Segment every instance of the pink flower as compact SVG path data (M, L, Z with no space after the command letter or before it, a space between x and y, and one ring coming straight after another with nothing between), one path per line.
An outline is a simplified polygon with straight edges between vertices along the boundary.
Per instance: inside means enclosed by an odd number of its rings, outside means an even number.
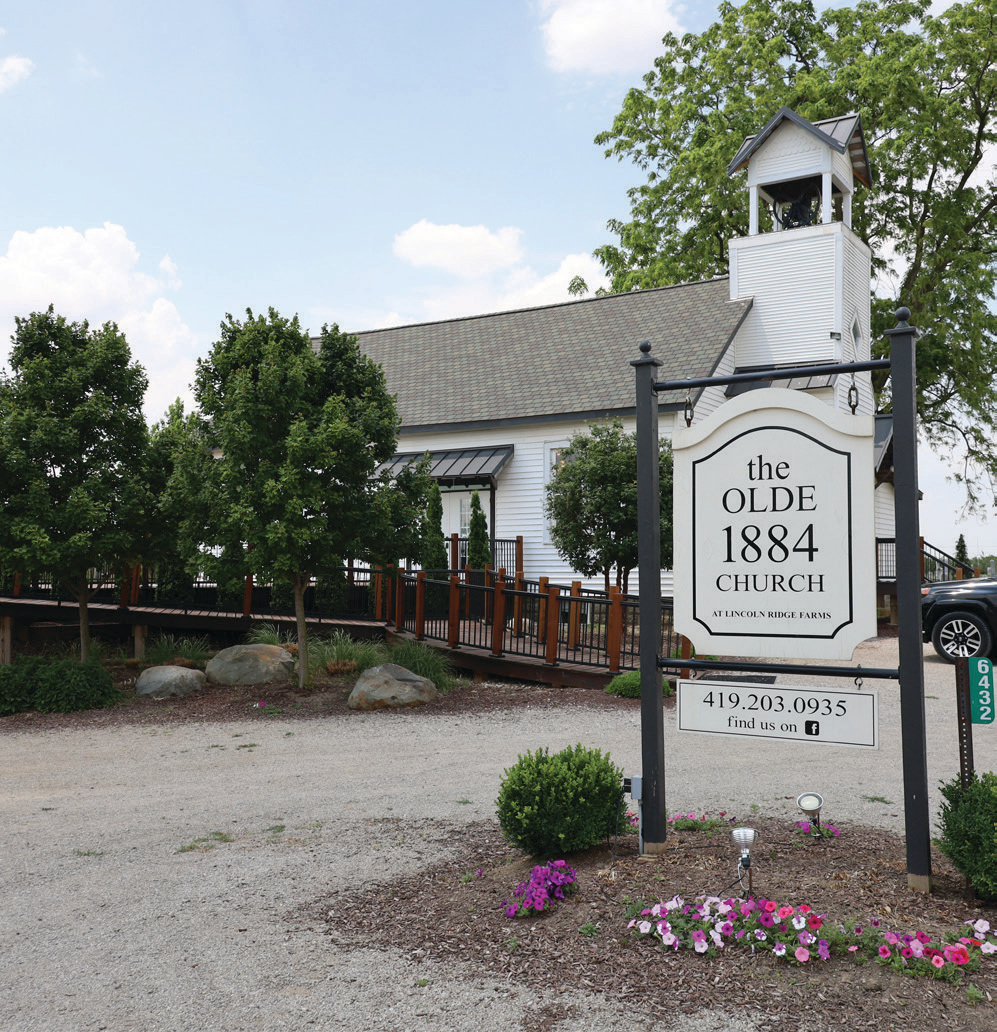
M764 910L768 913L772 913L777 910L778 905L775 901L769 900L764 901Z
M795 951L794 955L797 961L801 963L806 963L810 958L810 951L800 945Z
M773 947L773 953L777 956L783 956L786 952L786 946L780 942L776 942Z
M707 951L708 947L708 943L704 940L697 940L694 945L694 948L697 953L703 953Z
M913 951L909 947L905 947L901 949L901 956L905 959L913 957Z
M941 956L936 955L931 958L931 962L935 967L941 969L944 965L944 961Z
M830 954L829 943L825 940L820 940L818 944L818 953L821 959L826 960L830 959Z
M923 931L918 931L916 934L917 941L923 945L931 941L929 936Z
M879 947L879 956L885 959L891 957L891 952L888 946L884 945Z
M812 909L809 905L803 904L796 908L802 913L810 913Z
M886 932L884 935L884 938L887 943L891 945L897 945L899 941L898 937L894 933L890 932Z
M848 947L848 951L851 952L855 952L860 948L856 945L852 945Z
M790 906L783 906L778 909L778 915L779 919L784 919L794 914L794 908Z
M822 921L820 917L812 914L807 921L807 927L814 931L819 930L822 926Z

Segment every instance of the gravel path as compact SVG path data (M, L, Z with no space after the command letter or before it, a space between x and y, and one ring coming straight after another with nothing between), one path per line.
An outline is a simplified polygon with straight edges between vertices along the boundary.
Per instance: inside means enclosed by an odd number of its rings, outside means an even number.
M592 998L552 993L546 998L458 965L413 967L398 953L338 947L300 908L334 891L379 882L431 863L447 849L437 830L492 817L500 776L521 752L544 745L554 750L579 741L608 750L627 773L640 772L640 727L637 713L572 708L451 717L420 711L288 723L276 721L0 735L0 796L3 976L0 980L0 1025L6 1032L141 1029L145 1032L179 1032L304 1029L401 1030L522 1029L528 1011L554 1001L580 1008L570 1025L598 1031L633 1028L635 1013ZM739 815L793 813L796 794L809 787L825 795L827 819L903 829L898 689L892 682L879 682L881 749L869 751L675 733L673 714L666 714L668 808L724 809ZM937 783L958 772L953 670L926 652L929 779L936 813ZM697 1021L668 1022L669 1030L752 1032L754 1023L703 1014ZM870 667L896 665L896 641L882 640L861 646L855 659ZM997 768L997 730L976 729L977 769Z

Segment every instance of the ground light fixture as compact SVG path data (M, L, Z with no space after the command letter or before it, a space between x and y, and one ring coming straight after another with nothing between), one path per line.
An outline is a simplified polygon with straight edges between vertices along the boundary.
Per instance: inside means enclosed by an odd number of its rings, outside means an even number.
M738 879L743 891L744 887L743 875L747 871L748 881L747 889L749 896L753 894L750 852L758 838L758 833L755 829L747 827L732 828L731 836L735 846L739 851L739 856L737 868Z
M816 825L819 831L820 825L820 813L823 806L823 799L820 794L813 792L804 792L797 797L797 805L807 817L816 822Z

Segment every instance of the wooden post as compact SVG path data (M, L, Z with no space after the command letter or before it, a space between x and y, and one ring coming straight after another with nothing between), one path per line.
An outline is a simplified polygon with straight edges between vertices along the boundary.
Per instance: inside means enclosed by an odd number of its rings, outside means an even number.
M405 623L405 585L402 572L399 564L395 578L396 582L395 593L396 610L395 623L396 630L403 630Z
M14 578L13 594L15 598L20 596L22 587L21 576L19 573L15 573Z
M142 661L145 657L145 648L147 632L147 627L144 625L133 625L132 631L134 640L134 658Z
M457 572L460 568L459 561L459 534L453 533L450 538L450 569Z
M606 641L607 656L610 672L619 673L621 662L623 606L620 588L616 586L610 586Z
M500 569L494 583L492 646L491 655L496 656L503 655L505 620L505 586L504 569Z
M355 577L354 560L351 558L347 560L347 582L350 587L353 587L355 583Z
M548 589L547 614L548 614L547 625L545 663L549 665L556 665L558 656L559 604L559 588L551 585Z
M485 588L484 597L484 618L486 625L492 618L492 595L488 589L493 587L494 583L494 575L492 565L486 564L484 572L484 584Z
M383 571L379 568L375 568L373 579L374 601L374 614L375 620L381 620L383 588Z
M960 566L956 568L955 577L956 580L963 580L963 568Z
M119 606L125 609L128 605L131 592L131 585L132 579L131 566L125 563L121 586L120 599Z
M0 665L10 665L12 661L14 622L12 616L0 616Z
M692 659L692 644L691 640L680 634L681 650L681 659ZM684 680L689 679L691 672L689 668L682 668L680 671L680 678Z
M454 649L459 647L460 603L460 578L458 573L451 573L448 603L448 647Z
M141 584L142 564L136 564L132 570L132 577L130 599L130 604L135 605L138 603Z
M539 581L538 592L539 599L538 608L538 623L536 635L539 640L546 640L548 577L540 577Z
M515 592L513 604L513 635L518 638L522 637L523 607L523 599L521 593L524 589L524 580L522 570L516 572L514 583L514 590Z
M253 577L252 573L248 573L245 579L242 613L243 617L249 617L252 609Z
M577 649L579 636L581 608L579 603L569 603L568 616L568 647L573 650ZM570 593L571 598L580 598L581 585L581 581L572 581Z
M426 583L426 570L419 570L416 576L416 598L415 621L415 638L420 641L424 639L425 635L425 605Z
M515 541L515 571L520 575L524 570L524 556L523 535L517 535Z

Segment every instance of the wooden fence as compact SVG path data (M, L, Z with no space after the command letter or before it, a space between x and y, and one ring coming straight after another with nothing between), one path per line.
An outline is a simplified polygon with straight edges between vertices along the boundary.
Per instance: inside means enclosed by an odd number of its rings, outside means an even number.
M452 649L467 647L485 650L493 657L510 656L530 657L550 665L569 663L608 669L612 673L639 668L639 628L637 596L624 595L614 587L608 593L582 588L580 580L567 585L552 584L547 578L528 580L520 573L510 578L504 569L475 571L468 567L461 571L421 571L411 574L391 568L373 571L374 618L412 634L416 640L437 641ZM673 631L672 604L670 598L661 604L662 654L689 658L691 651L688 641Z

